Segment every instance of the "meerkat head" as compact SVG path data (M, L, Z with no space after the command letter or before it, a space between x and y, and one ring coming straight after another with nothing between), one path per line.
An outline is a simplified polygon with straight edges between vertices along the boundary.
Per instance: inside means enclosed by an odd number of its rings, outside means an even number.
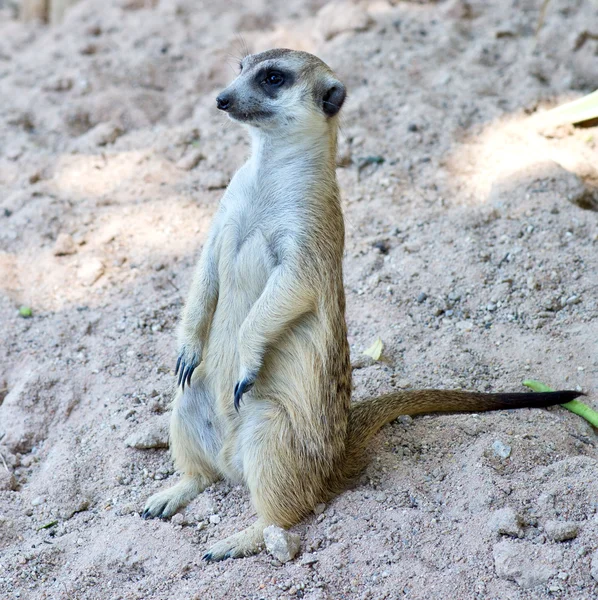
M328 124L334 123L346 97L346 88L335 76L331 69L322 61L309 53L284 49L274 49L262 53L246 56L240 63L240 74L216 99L217 107L227 113L231 119L261 130L283 129L288 133L293 130L301 132L313 131L319 123L327 129Z

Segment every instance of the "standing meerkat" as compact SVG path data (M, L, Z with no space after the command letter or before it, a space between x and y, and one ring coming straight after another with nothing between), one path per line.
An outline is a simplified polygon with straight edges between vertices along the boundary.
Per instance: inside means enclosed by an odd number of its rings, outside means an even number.
M379 428L401 415L445 411L475 411L560 404L580 395L577 391L545 394L489 394L428 390L394 393L351 404L351 370L346 325L342 265L344 246L344 225L335 168L338 116L346 95L345 87L326 64L309 53L279 49L244 57L239 76L217 97L217 107L249 130L252 142L251 156L232 179L222 199L199 261L179 330L178 387L173 403L170 433L171 453L183 477L176 485L149 498L142 517L169 517L221 477L246 484L259 519L250 527L215 544L203 558L213 560L251 555L263 549L263 529L273 524L287 529L307 515L317 504L335 495L359 470L366 445Z

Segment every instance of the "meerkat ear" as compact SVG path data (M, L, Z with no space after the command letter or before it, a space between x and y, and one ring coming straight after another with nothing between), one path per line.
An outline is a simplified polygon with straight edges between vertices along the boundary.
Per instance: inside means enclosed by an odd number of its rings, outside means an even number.
M331 117L337 114L340 110L346 98L346 88L340 81L333 80L326 83L321 101L323 111L327 116Z

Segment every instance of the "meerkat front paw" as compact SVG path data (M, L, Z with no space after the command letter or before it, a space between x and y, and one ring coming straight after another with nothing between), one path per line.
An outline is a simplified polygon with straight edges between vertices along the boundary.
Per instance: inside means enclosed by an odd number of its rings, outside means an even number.
M178 491L174 487L152 495L147 501L142 514L142 519L159 518L167 518L171 516L184 504L179 497Z
M145 519L154 518L167 518L172 516L176 511L185 506L199 494L211 482L208 478L201 476L187 476L172 487L155 494L148 499L145 505L144 510L141 516Z
M244 394L252 389L255 383L255 376L247 376L237 382L234 388L234 407L237 412L239 412L240 403L242 398Z
M185 386L190 384L192 375L195 370L201 361L201 351L197 349L193 349L188 347L183 347L178 357L175 370L175 376L178 376L177 385L182 385L183 391Z

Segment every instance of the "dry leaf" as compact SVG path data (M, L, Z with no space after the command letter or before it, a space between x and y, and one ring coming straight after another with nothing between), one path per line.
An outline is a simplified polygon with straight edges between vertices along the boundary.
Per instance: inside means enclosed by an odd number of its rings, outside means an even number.
M383 349L383 343L379 336L374 342L368 349L363 352L363 354L368 355L376 361L380 359Z

